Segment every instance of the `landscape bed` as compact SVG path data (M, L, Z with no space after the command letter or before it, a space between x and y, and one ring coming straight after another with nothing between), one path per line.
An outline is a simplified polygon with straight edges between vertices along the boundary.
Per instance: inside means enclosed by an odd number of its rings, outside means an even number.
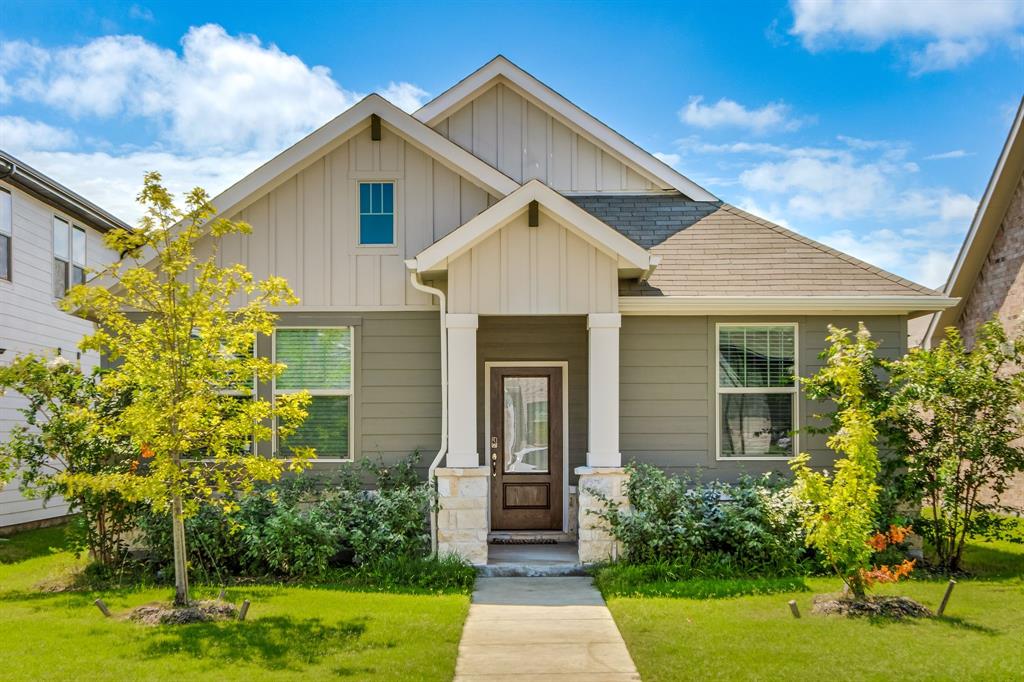
M119 618L135 606L169 598L173 591L166 586L105 590L101 592L53 592L55 585L83 565L67 552L49 550L63 543L62 527L23 533L0 543L0 639L4 644L4 680L54 680L88 678L94 680L183 680L204 676L224 680L348 678L363 680L450 680L453 676L458 643L469 602L468 594L399 594L362 591L339 585L250 584L228 588L226 598L236 603L246 598L253 602L246 621L151 627ZM199 599L216 598L219 586L196 586L193 597ZM102 596L115 617L104 618L92 601Z

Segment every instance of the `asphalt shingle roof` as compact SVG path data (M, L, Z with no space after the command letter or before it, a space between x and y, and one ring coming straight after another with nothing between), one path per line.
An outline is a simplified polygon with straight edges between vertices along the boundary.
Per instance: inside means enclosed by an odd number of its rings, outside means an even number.
M619 286L621 295L730 296L806 295L811 296L873 295L935 295L939 293L876 267L730 205L717 202L694 202L681 195L666 194L653 196L593 195L568 197L575 203L663 259L650 280L644 284L622 281Z

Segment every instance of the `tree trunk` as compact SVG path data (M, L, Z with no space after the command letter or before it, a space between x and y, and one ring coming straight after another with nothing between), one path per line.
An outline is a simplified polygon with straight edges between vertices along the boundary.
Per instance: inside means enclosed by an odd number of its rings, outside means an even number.
M188 580L186 558L186 544L182 501L179 495L172 498L172 523L175 587L176 591L174 602L175 606L184 606L188 604L189 600Z

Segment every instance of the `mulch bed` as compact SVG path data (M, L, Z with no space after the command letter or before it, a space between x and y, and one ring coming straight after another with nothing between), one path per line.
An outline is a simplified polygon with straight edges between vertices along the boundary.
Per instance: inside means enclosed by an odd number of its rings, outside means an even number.
M898 619L909 618L924 618L933 616L932 611L915 600L906 597L896 596L874 596L861 600L856 600L846 596L826 595L818 595L814 600L811 613L817 615L832 615L882 617Z
M140 606L132 610L127 616L129 620L147 625L165 625L228 620L234 620L237 616L237 608L232 604L218 600L204 600L192 603L184 607L176 607L169 604L156 602Z

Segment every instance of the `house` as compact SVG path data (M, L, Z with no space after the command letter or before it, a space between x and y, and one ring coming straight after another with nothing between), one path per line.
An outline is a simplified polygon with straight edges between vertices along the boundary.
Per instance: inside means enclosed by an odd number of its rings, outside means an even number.
M93 329L90 323L62 311L56 304L69 287L85 281L88 271L103 268L117 256L103 245L103 234L112 229L128 228L120 220L43 174L0 150L0 363L20 354L59 355L78 360L86 372L99 363L95 353L78 353L78 342ZM55 499L46 504L39 498L27 499L20 494L17 480L0 490L0 532L5 533L59 519L67 513L67 507L63 500ZM23 421L19 409L25 402L21 396L10 394L0 396L0 438L6 439L12 427Z
M299 307L282 309L276 334L257 342L257 352L288 365L275 383L257 387L261 397L307 388L313 396L309 419L291 442L316 447L320 470L357 458L396 460L418 450L438 486L441 508L436 520L439 548L485 564L493 533L545 532L577 539L582 562L606 558L615 547L591 514L595 490L621 497L624 463L634 459L675 471L725 478L787 468L793 454L808 450L822 466L834 461L821 436L792 432L810 421L814 407L799 392L792 374L808 375L818 368L829 325L868 324L889 356L905 352L907 319L953 305L949 297L891 274L733 207L643 150L500 55L411 115L373 94L215 197L220 214L246 220L254 232L227 238L216 256L223 263L242 262L257 276L285 276L301 299ZM258 452L287 457L287 447L261 442Z
M1024 135L1021 130L1024 119L1024 99L1022 99L1002 150L944 289L946 295L958 299L958 304L928 316L921 345L931 347L943 340L947 327L958 327L967 345L973 344L979 326L996 316L1009 331L1018 335L1024 333ZM1005 504L1024 509L1024 476L1019 476L1001 500Z

